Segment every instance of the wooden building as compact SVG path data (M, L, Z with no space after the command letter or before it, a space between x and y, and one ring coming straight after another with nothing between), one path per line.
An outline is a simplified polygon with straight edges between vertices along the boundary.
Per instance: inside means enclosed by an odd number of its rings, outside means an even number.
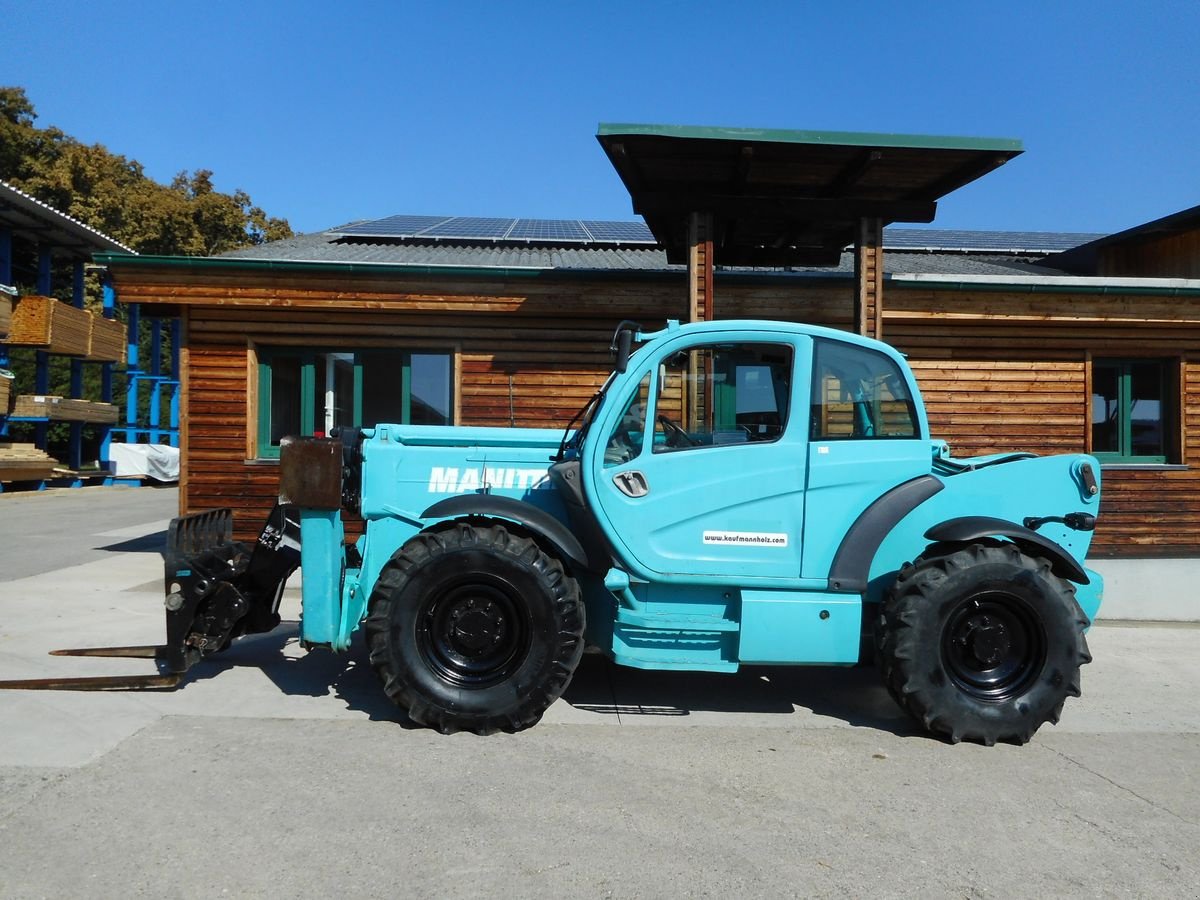
M655 327L666 319L764 318L800 321L875 333L907 353L925 396L934 436L946 438L957 456L1010 450L1094 452L1104 463L1105 492L1094 553L1115 559L1193 560L1200 555L1200 279L1200 208L1115 236L954 232L884 227L886 212L839 232L836 252L812 265L782 255L723 264L717 248L722 219L696 219L677 230L687 252L637 223L469 220L409 215L358 223L212 258L102 256L121 302L152 305L154 315L177 314L183 320L181 511L233 506L238 535L253 538L277 491L278 438L289 432L321 434L332 426L394 421L479 425L563 426L590 396L610 366L606 347L616 321L629 318ZM875 280L869 308L864 305L864 280Z

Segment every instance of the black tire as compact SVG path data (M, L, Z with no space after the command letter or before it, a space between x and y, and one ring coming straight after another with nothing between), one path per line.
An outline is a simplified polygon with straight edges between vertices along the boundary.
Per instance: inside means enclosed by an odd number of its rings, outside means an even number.
M583 651L584 611L577 582L530 538L513 534L502 526L456 523L452 528L418 534L403 545L382 570L369 602L369 614L365 623L370 662L382 680L386 694L416 722L449 734L461 730L482 734L519 731L534 724L567 687Z
M1026 743L1044 722L1058 723L1065 698L1080 695L1080 666L1091 661L1083 631L1089 624L1075 600L1075 586L1053 574L1049 562L1027 556L1011 543L989 541L958 548L943 547L903 568L882 607L876 637L885 683L894 700L928 730L952 741Z

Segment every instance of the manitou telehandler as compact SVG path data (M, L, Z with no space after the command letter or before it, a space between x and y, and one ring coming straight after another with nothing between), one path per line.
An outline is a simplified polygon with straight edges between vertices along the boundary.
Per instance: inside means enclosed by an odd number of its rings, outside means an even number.
M1079 690L1080 665L1089 661L1084 633L1101 603L1101 578L1083 567L1100 500L1100 468L1092 456L1015 453L957 460L933 437L914 377L899 352L882 343L829 329L763 320L682 324L652 333L624 321L614 335L615 370L566 430L381 425L328 439L286 438L281 452L279 501L255 546L232 542L229 510L202 512L173 521L166 556L167 642L161 647L64 652L155 655L165 671L157 676L12 682L11 687L172 687L193 664L245 634L273 630L286 578L301 568L303 646L345 651L360 626L385 691L413 720L443 731L516 731L534 724L566 688L587 644L619 664L646 669L733 672L746 665L852 665L876 659L890 695L927 729L951 741L1025 742ZM363 536L346 545L342 509L365 521Z

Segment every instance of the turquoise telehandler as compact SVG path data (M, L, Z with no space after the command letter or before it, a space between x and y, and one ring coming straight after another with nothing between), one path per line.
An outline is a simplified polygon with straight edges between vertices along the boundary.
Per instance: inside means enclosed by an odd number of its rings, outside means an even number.
M327 438L285 438L281 452L279 502L254 546L232 541L229 510L202 512L173 521L166 556L167 642L159 647L64 652L157 656L163 672L153 676L9 683L7 687L174 687L191 665L244 635L274 629L284 584L298 567L302 576L301 644L345 652L360 629L385 692L412 720L443 731L514 732L534 724L567 687L587 645L618 664L642 669L735 672L743 666L850 666L875 659L890 695L926 729L950 741L1026 742L1045 721L1057 722L1066 697L1080 694L1080 666L1090 660L1084 635L1101 602L1102 580L1083 567L1100 503L1100 468L1092 456L1013 453L957 460L931 432L915 379L901 354L886 344L834 330L781 322L727 321L682 325L673 321L652 334L624 321L613 336L614 371L566 430L380 425ZM346 543L343 510L366 523L361 537Z

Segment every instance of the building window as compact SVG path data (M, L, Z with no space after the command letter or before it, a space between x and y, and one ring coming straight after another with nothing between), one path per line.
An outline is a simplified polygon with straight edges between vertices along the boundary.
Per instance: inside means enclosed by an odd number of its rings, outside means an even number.
M380 423L447 425L453 420L452 386L453 376L452 357L447 353L430 353L383 349L343 351L283 348L259 348L259 375L258 456L278 457L280 439L287 435L326 436L336 427L372 427Z
M835 341L819 340L815 343L811 406L810 437L815 441L915 438L920 436L915 407L907 382L896 362L879 351Z
M1178 367L1162 360L1097 359L1092 365L1091 430L1092 453L1103 462L1167 463L1176 453L1172 427L1177 420L1177 404L1172 398L1178 393L1172 390Z

